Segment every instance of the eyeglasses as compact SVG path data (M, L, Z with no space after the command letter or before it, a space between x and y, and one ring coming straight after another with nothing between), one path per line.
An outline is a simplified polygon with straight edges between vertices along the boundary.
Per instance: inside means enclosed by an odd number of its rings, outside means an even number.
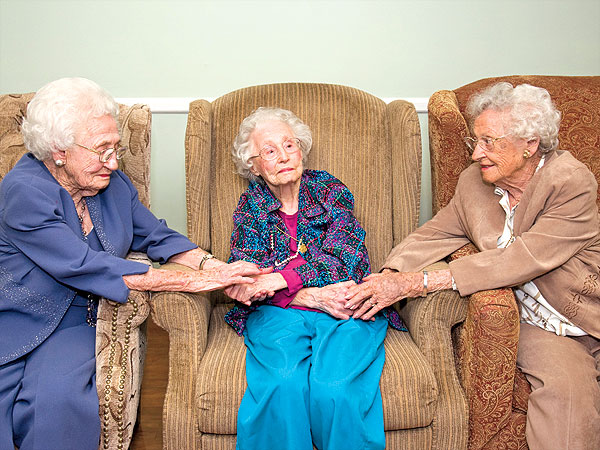
M260 149L259 155L250 156L249 160L253 158L260 157L266 161L271 161L275 159L278 155L278 147L271 145L267 144ZM300 140L297 138L288 138L282 142L280 147L288 154L294 154L300 150Z
M100 163L104 163L108 162L114 153L116 154L116 159L119 160L124 156L127 150L127 147L108 148L104 150L96 150L80 144L76 143L74 144L94 153L98 154Z
M474 152L477 146L481 146L484 150L490 152L494 150L494 146L497 141L506 137L505 135L499 137L493 138L485 136L480 138L464 137L464 141L471 151Z

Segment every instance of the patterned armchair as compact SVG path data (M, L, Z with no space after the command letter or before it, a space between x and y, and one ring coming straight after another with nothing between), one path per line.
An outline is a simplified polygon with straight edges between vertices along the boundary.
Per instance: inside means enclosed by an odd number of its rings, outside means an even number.
M511 289L479 292L470 296L466 321L454 333L460 378L469 403L469 449L527 448L525 430L528 399L530 388L523 374L516 367L517 346L519 335L519 311ZM468 121L464 113L467 101L472 94L500 81L507 81L514 85L525 83L546 88L563 116L559 135L559 148L567 150L589 167L600 183L600 77L518 76L483 79L451 91L439 91L433 94L429 103L429 126L434 212L446 205L452 197L459 175L472 161L462 138L469 135ZM478 251L470 244L450 257L457 258ZM600 207L600 190L597 201Z
M246 184L234 171L231 155L232 144L242 119L259 106L277 106L292 110L309 125L314 135L314 145L309 157L309 167L328 170L349 186L356 198L356 215L367 231L367 243L374 271L378 269L390 249L418 225L421 154L419 122L413 104L397 100L387 105L380 99L353 88L324 84L290 83L250 87L229 93L211 103L200 99L191 103L186 132L186 188L189 238L222 259L228 258L233 211ZM169 449L235 449L237 411L245 389L245 347L242 339L224 322L223 317L232 304L221 292L203 295L160 293L153 296L153 319L170 334L169 377L163 413L163 447ZM381 381L387 449L462 449L467 445L467 424L466 403L457 378L451 339L451 327L464 320L466 303L455 292L445 291L405 302L400 311L411 333L389 330L385 343L386 361Z
M104 299L100 300L96 333L96 375L98 395L100 403L101 437L100 448L111 449L128 448L137 416L144 359L146 352L146 319L149 314L149 292L131 291L127 304L120 304ZM150 198L150 143L151 113L147 106L141 105L128 106L120 105L119 120L123 144L131 149L120 162L121 168L130 178L138 190L140 200L148 207ZM35 94L0 95L0 180L9 171L25 152L19 126L26 111L27 104ZM129 254L132 259L149 263L144 254Z

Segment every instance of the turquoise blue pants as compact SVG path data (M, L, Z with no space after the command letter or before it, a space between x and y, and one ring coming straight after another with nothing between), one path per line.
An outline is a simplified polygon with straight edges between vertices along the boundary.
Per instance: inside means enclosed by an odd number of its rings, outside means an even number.
M385 449L382 402L379 384L385 358L383 342L387 331L387 322L382 316L372 323L352 319L344 321L332 318L329 314L264 305L250 315L244 335L247 348L246 375L248 386L238 412L237 429L237 450L285 449L290 450L313 450L313 444L320 450Z

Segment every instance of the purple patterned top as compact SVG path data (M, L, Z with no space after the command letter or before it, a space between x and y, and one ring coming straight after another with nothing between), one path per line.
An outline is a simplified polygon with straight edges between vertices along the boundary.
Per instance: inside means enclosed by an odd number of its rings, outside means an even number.
M370 271L370 264L367 250L364 244L365 232L352 213L354 206L353 195L343 183L325 171L305 170L301 178L297 224L297 238L302 238L307 250L302 256L306 262L292 269L301 280L303 287L318 287L349 280L359 283ZM229 262L244 260L255 263L261 267L274 267L276 272L285 268L276 266L290 256L291 238L282 230L287 230L284 220L278 212L281 204L265 184L253 181L241 196L233 215L234 229L231 238L231 254ZM225 319L240 336L244 332L247 316L258 307L238 304L226 314ZM387 308L381 312L393 327L400 330L407 330L394 308ZM270 298L263 304L273 304Z

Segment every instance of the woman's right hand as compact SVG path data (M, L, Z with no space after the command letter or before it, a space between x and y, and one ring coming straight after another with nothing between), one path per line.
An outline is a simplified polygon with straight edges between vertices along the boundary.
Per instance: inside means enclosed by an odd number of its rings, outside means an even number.
M318 288L304 288L299 291L294 299L291 303L293 305L307 307L320 310L338 319L347 320L352 316L353 311L345 307L346 301L346 295L350 287L356 285L355 281L350 280L333 284Z
M204 270L207 272L213 272L225 279L229 277L234 277L238 276L251 277L271 273L274 269L270 267L260 269L256 264L241 260L232 263L219 265L219 266Z
M213 278L213 282L219 283L221 286L214 288L217 289L226 288L230 286L241 285L248 285L255 284L262 275L270 274L274 268L267 268L261 269L255 264L245 261L237 261L232 263L219 265L213 268L208 268L197 273L203 273Z
M231 286L225 289L226 295L248 306L255 301L261 301L268 297L274 296L276 291L283 289L287 287L287 283L280 273L270 273L258 275L254 279L254 283L250 284L242 284Z

